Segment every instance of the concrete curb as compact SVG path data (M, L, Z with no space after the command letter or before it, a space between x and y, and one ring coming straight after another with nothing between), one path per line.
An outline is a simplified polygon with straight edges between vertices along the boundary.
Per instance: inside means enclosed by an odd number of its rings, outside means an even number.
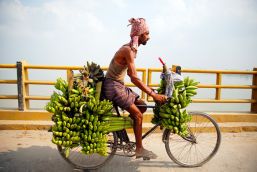
M46 111L38 110L23 111L13 110L1 110L0 108L0 120L25 120L42 121L46 120L47 121L51 121L51 118L52 114ZM240 112L207 112L207 114L209 114L218 122L256 122L257 124L257 113L244 112L238 113ZM143 122L146 123L150 123L153 117L153 113L148 112L144 114L143 118ZM125 113L125 115L129 115L127 114Z
M0 120L0 130L49 130L54 123L51 121L29 121L23 120L25 121L17 120ZM240 123L236 122L232 122L230 123L219 123L220 128L222 132L236 132L234 133L241 132L257 132L257 123L250 123L242 122ZM143 123L143 133L148 131L153 125L154 124L148 123ZM207 132L212 132L212 130L214 129L208 128L203 131ZM155 132L159 133L164 131L159 129L161 128L157 128ZM129 133L133 133L133 129L127 129L127 130Z
M49 130L52 125L54 124L51 120L52 114L42 110L31 110L27 111L9 110L4 110L0 109L0 130ZM243 112L206 112L209 114L217 121L220 126L222 132L257 132L257 113ZM151 122L153 115L150 111L144 114L143 121L143 132L147 131L153 126ZM128 129L128 133L133 133L133 129ZM163 132L159 128L155 132ZM125 115L129 115L126 112Z

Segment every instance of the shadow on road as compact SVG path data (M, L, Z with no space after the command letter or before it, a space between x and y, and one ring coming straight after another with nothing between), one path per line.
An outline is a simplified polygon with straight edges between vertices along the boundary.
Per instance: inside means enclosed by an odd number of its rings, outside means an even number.
M158 158L155 160L143 161L142 159L136 160L133 158L123 157L119 156L115 156L108 164L101 168L97 170L91 170L90 172L132 172L141 172L140 167L144 168L153 168L151 167L157 168L160 170L167 170L170 168L182 168L171 161L162 161L158 160ZM90 171L85 171L84 169L84 172L88 172Z
M69 171L73 171L73 169L69 164L64 161L57 150L48 146L30 146L32 147L24 148L18 148L17 150L13 151L13 150L5 152L1 152L0 155L0 171L22 172L27 171L25 172L35 171L40 172L40 171L44 172L61 171L67 172Z
M61 156L58 151L58 150L49 146L33 146L25 148L19 148L16 150L9 150L6 152L0 152L0 171L20 172L29 171L33 172L34 171L38 172L42 171L46 172L56 172L60 171L65 172L75 171L82 172L83 170L77 169L76 169L65 161ZM117 171L122 172L140 172L139 167L156 167L163 168L167 169L173 167L179 167L170 161L163 161L149 160L151 161L136 160L133 158L123 157L119 156L115 156L110 162L103 167L99 169L95 170L90 170L90 172L113 172ZM89 170L85 170L83 172L89 172Z

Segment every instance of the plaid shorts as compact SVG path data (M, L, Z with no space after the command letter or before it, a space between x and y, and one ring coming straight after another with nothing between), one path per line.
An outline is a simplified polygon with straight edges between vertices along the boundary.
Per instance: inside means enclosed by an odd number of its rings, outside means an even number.
M105 78L102 88L102 95L104 99L107 99L111 101L116 105L123 109L127 110L140 96L128 87L125 86L124 83L119 82L111 79L109 78Z

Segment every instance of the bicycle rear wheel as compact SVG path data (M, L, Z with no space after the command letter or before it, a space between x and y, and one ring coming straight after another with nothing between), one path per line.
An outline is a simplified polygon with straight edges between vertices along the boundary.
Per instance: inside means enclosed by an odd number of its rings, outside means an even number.
M171 131L166 128L166 136L165 143L166 151L170 158L176 163L182 166L187 167L196 167L201 166L207 162L215 155L219 148L221 140L221 133L218 125L208 114L200 112L190 112L189 115L192 115L192 120L188 124L188 130L190 134L186 137L182 137L178 135L171 133Z
M106 156L102 156L96 153L90 154L91 155L86 155L82 153L81 152L82 147L81 146L75 147L70 150L70 154L68 158L65 157L65 151L64 147L60 146L57 146L59 152L64 159L69 163L75 167L81 169L95 169L99 168L103 166L109 161L112 159L116 152L117 148L118 139L116 133L114 132L112 133L110 133L107 135L108 139L107 143L108 151L108 155Z

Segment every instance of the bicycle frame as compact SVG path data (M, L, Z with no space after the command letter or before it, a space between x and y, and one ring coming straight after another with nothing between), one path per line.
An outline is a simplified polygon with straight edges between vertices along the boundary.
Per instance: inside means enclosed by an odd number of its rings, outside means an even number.
M122 129L124 130L118 131L116 132L118 136L119 139L120 137L121 143L123 142L127 142L126 143L130 142L129 138L125 129ZM145 138L150 134L156 130L159 125L160 127L160 124L159 123L155 125L150 129L143 135L142 136L142 141ZM156 106L146 105L137 105L135 106L140 107L153 108ZM117 106L114 106L115 110L116 110L117 116L121 116Z
M128 143L129 142L130 142L128 135L125 129L121 130L116 132L118 137L119 138L120 138L121 143L124 142ZM142 136L142 141L145 138L157 129L160 125L160 123L156 124L151 128L143 135ZM190 134L190 135L186 137L181 137L184 139L192 143L196 143L196 139L194 135L192 133L190 129L188 129L188 130ZM137 105L135 106L140 107L153 108L156 106L150 105ZM116 110L117 116L121 116L120 112L119 111L117 106L114 106L115 110ZM165 138L163 138L163 142L165 142ZM165 137L165 135L163 136Z
M119 139L120 139L120 143L124 143L122 142L129 143L130 141L128 135L125 129L121 130L116 132ZM156 124L151 128L143 135L142 136L142 141L145 138L157 129L160 125L160 123ZM184 139L193 143L197 142L196 141L195 137L193 135L190 130L189 128L190 134L190 136L186 137L181 137ZM138 107L151 108L155 108L155 106L151 105L135 105ZM176 66L175 72L180 75L181 75L181 68L180 66ZM116 109L117 116L121 116L119 111L118 106L114 105L115 111ZM165 132L162 139L164 143L166 141L165 138L166 133Z

